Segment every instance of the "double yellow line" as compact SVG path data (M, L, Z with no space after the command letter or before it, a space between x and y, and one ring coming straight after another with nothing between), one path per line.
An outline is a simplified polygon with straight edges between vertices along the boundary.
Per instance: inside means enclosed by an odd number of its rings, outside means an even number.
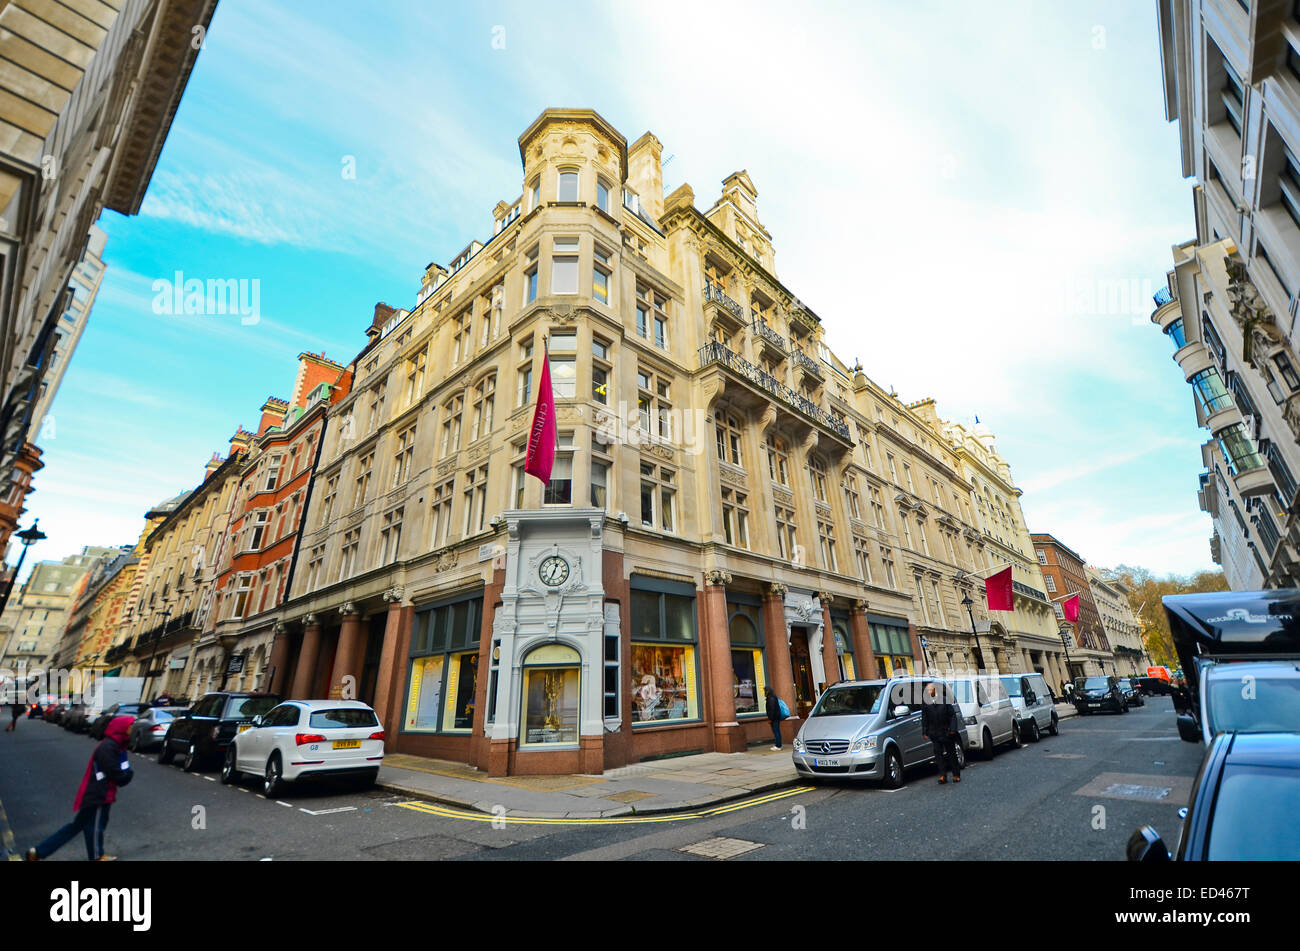
M814 790L813 786L799 786L699 811L645 816L621 816L584 818L518 817L470 811L418 800L396 803L403 808L444 818L493 823L543 825L597 825L662 823L715 817L777 801Z

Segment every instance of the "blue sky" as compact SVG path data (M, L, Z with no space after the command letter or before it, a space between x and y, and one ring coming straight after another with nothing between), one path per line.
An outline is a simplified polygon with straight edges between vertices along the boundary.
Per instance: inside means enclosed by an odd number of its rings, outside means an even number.
M310 349L346 363L362 346L376 300L411 307L426 263L446 263L472 239L491 235L491 207L521 193L517 136L547 106L595 107L631 141L649 128L664 144L666 192L687 181L707 208L731 171L747 169L759 192L759 214L775 239L777 275L823 318L831 348L909 401L933 396L945 418L985 421L1011 464L1031 531L1051 531L1095 564L1138 563L1160 574L1209 568L1210 520L1195 507L1201 436L1169 343L1147 320L1176 244L1194 235L1190 183L1180 179L1176 126L1165 124L1154 4L1118 0L1088 4L924 2L821 3L797 12L789 3L376 3L249 0L221 0L139 217L105 214L107 276L41 442L46 462L28 506L49 536L29 557L57 559L86 545L134 542L150 505L195 486L212 451L224 452L237 425L254 426L267 395L288 396L299 352ZM153 281L184 277L260 281L260 321L154 314ZM1133 291L1107 303L1107 287Z

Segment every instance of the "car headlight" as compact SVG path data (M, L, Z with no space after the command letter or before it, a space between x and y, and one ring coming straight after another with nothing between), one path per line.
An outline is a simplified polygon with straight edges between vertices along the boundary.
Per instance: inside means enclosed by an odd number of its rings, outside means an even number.
M805 752L805 745L800 737L796 736L793 742L794 751L800 753Z
M975 716L966 717L964 721L966 725L971 726L976 725L977 721Z
M851 747L851 752L858 753L874 750L877 746L878 738L875 734L870 736L861 738L855 741Z

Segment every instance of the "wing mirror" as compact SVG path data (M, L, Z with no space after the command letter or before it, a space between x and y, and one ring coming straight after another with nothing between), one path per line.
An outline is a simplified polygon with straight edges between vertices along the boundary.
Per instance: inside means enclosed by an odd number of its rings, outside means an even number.
M1195 716L1189 713L1184 713L1177 716L1177 724L1180 737L1185 741L1196 743L1202 741L1201 731Z
M255 728L261 727L263 724L263 717L260 715L256 715L252 718L251 725Z
M1157 831L1149 825L1144 825L1132 834L1127 844L1127 859L1132 862L1167 862L1172 858L1166 846Z
M892 712L895 717L904 717L910 715L910 707L904 704L899 704L894 707Z

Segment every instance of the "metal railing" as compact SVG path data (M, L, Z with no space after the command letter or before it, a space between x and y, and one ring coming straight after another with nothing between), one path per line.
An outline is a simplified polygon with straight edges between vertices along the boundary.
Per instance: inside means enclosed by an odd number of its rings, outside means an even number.
M698 349L701 369L712 363L720 364L786 403L822 426L839 435L847 441L852 442L848 422L836 418L767 373L742 358L723 345L715 341Z
M1043 603L1050 603L1046 594L1037 590L1027 585L1013 579L1013 590L1025 596L1039 601Z
M769 342L783 353L788 352L788 346L785 338L769 326L766 322L759 318L755 318L752 323L753 328L758 336L765 341Z
M741 304L729 297L721 288L707 280L704 286L704 299L706 303L712 301L720 304L733 314L736 318L743 322L745 318L744 310Z
M796 364L819 378L823 377L823 372L819 363L799 348L795 348L792 352Z
M1172 302L1173 297L1167 286L1159 288L1153 296L1154 303L1158 307Z

